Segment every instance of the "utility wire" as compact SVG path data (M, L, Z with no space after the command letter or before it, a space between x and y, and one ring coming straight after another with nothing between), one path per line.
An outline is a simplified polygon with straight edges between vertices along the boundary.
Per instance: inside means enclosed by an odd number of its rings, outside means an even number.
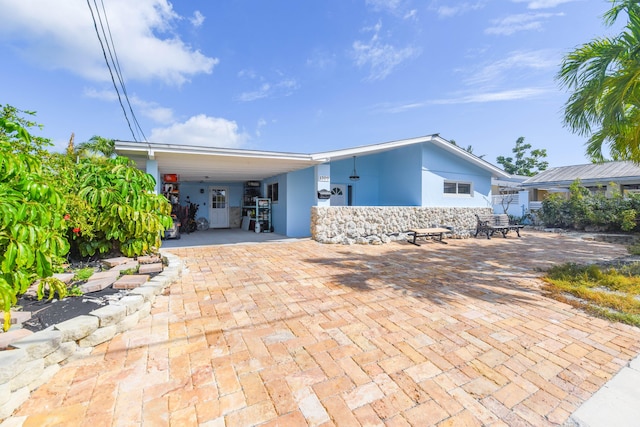
M103 0L101 0L102 11L107 30L109 37L110 45L107 41L107 47L113 64L121 87L134 123L136 129L141 136L143 141L148 141L138 121L128 96L118 57L110 28L106 11ZM99 17L104 38L107 40L107 36L102 25L102 20L98 11L98 19ZM94 4L98 10L97 4L94 0Z
M134 132L130 122L119 91L110 65L100 33L93 10L91 6L90 0L87 0L87 4L90 10L95 29L103 54L105 61L111 77L111 79L124 115L133 138L135 142L139 142ZM99 12L96 6L96 13L100 13Z

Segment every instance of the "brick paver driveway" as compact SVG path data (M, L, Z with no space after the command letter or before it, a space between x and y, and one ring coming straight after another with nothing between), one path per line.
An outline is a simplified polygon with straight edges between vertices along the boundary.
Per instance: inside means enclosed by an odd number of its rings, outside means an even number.
M572 412L640 351L640 329L595 319L566 305L540 296L538 270L559 262L610 259L626 254L624 246L580 241L558 235L525 232L523 238L449 240L450 244L426 243L419 248L402 242L378 246L321 245L312 241L174 249L186 264L181 280L170 287L169 294L158 298L151 315L133 329L96 348L90 357L67 364L17 411L14 420L29 425L216 426L395 425L555 425L564 423Z

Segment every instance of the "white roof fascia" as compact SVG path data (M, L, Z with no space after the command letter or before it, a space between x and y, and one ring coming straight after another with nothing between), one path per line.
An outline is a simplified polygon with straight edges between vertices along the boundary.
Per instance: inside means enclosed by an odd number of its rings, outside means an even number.
M238 149L211 147L192 146L173 144L162 144L143 142L134 142L116 141L116 151L129 151L145 153L152 158L158 153L170 153L191 155L195 154L202 155L237 157L266 158L289 160L307 160L311 163L316 164L321 162L313 160L311 155L285 152L274 152L255 150Z
M388 142L384 143L374 144L350 148L312 154L311 157L315 160L327 161L344 159L359 155L372 154L378 152L387 151L396 148L413 144L431 141L433 138L433 135L413 138Z
M492 173L492 176L499 178L509 178L512 176L501 169L458 146L443 138L436 134L432 141L436 143L439 147L451 152L465 159L479 167Z

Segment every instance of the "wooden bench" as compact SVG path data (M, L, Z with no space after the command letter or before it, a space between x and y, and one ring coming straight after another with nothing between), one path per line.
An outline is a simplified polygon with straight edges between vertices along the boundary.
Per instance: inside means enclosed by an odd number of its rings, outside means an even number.
M430 228L420 228L412 229L408 230L409 237L412 237L412 240L408 240L408 242L417 246L421 246L415 241L419 237L438 237L437 241L444 244L447 244L447 242L443 240L443 235L446 233L452 233L452 230L450 228L440 227L432 227Z
M500 232L505 239L509 231L515 231L520 238L520 230L525 226L520 224L510 224L508 214L498 214L480 215L476 214L477 224L476 232L474 237L481 233L486 235L488 240L496 232Z

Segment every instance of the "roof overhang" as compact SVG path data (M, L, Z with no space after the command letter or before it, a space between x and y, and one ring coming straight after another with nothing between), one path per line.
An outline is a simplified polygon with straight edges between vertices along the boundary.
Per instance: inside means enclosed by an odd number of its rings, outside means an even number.
M152 160L157 161L159 174L178 174L181 182L235 182L251 180L260 180L324 163L359 156L375 154L414 144L431 143L440 148L450 152L476 166L489 172L492 177L501 178L511 177L506 172L444 139L436 134L426 136L312 154L302 154L253 150L151 143L145 142L115 141L115 151L119 154L135 160L139 168L145 169L147 161Z
M285 173L310 167L323 162L312 159L310 155L289 153L223 148L219 148L138 142L116 141L115 148L117 153L135 160L139 167L145 169L147 160L156 160L160 174L178 174L181 182L198 182L202 181L217 182L237 182L249 180L260 180Z
M477 166L491 173L492 177L501 178L510 178L511 176L501 169L463 149L436 134L425 136L388 142L384 143L355 147L347 149L323 152L310 155L315 160L321 160L325 161L346 159L355 156L369 155L419 143L432 143L436 146L454 154Z

